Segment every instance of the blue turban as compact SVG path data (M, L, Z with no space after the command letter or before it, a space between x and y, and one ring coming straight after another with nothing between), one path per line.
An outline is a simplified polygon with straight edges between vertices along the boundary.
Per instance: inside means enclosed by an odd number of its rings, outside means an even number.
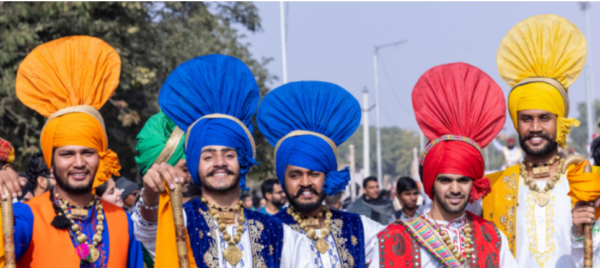
M252 137L254 129L252 119L257 108L260 95L254 76L247 66L241 61L233 57L222 55L208 55L192 59L178 66L168 77L160 90L158 102L160 107L167 116L173 120L178 127L186 132L186 149L187 165L194 183L199 184L199 168L201 149L206 146L224 146L236 149L240 166L240 186L242 190L247 190L246 183L246 174L255 163L255 145Z
M347 167L341 171L337 171L337 162L335 150L354 133L360 123L361 117L361 109L359 103L352 95L342 88L334 84L314 81L305 81L286 84L272 91L263 98L257 116L257 123L260 130L266 138L275 148L276 172L282 186L284 186L285 172L287 165L297 166L315 171L327 173L323 189L324 193L328 195L335 195L346 187L350 179L350 173Z

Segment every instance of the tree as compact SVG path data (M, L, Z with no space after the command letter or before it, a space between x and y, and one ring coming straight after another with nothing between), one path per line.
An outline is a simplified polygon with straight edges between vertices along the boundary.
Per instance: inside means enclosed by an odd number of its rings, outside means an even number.
M137 135L148 118L159 111L157 99L161 84L176 66L194 57L214 53L230 55L238 58L247 64L254 74L263 96L268 92L267 82L275 78L264 67L271 59L254 60L248 49L248 44L242 43L244 37L232 25L238 24L252 32L262 29L256 7L250 2L207 3L201 2L6 2L0 3L0 136L10 141L17 148L16 170L22 170L29 156L39 150L39 135L46 119L22 104L15 96L15 77L19 65L26 55L38 45L64 36L87 35L100 38L115 48L122 60L122 69L119 86L110 101L101 109L106 125L110 148L118 154L122 167L121 174L131 179L140 179L134 159ZM263 178L272 173L272 148L255 127L258 160L263 163L251 171L250 178Z

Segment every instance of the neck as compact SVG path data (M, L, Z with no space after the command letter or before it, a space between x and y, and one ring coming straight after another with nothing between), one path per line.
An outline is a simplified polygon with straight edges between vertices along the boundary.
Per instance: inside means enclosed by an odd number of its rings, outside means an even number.
M438 203L434 201L431 208L430 213L430 217L435 220L438 221L444 221L448 222L456 219L462 216L465 212L464 210L460 212L456 213L452 213L448 212L441 207L441 205L437 204Z
M203 187L203 197L210 203L214 204L218 207L225 208L231 208L239 204L240 198L240 189L241 188L237 187L229 191L223 192L206 191Z
M60 187L57 184L55 189L56 191L62 199L67 201L72 205L78 207L83 207L89 204L92 200L94 196L91 192L91 191L87 193L79 195L70 194Z
M323 209L323 207L321 204L318 208L311 212L303 213L299 213L302 215L308 217L314 217L319 215Z
M543 155L531 155L527 154L525 155L525 159L529 162L535 164L543 164L548 162L555 158L558 153L558 149L556 149L550 153Z
M418 207L417 206L410 208L403 206L402 209L405 215L410 218L410 217L414 216L415 213Z
M265 208L266 211L270 214L275 214L280 211L280 207L275 206L272 202L268 201L267 202Z
M33 194L35 196L37 196L43 194L45 191L45 189L43 189L38 186L38 187L34 189Z

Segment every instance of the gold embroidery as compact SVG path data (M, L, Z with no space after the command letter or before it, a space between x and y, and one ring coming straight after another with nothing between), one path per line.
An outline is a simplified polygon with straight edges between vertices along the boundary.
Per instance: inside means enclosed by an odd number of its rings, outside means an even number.
M336 243L337 249L340 256L341 260L343 260L343 268L347 268L354 267L355 260L353 256L348 251L345 246L347 239L342 236L343 220L339 219L335 219L331 226L332 230L331 234L332 234Z
M538 209L545 209L546 230L538 230L541 232L546 232L545 242L546 246L546 251L539 251L537 243L538 239L537 238L538 233L535 214L535 210L537 205L534 198L534 193L527 197L527 202L529 209L526 214L527 222L531 223L527 228L527 233L530 239L529 250L539 265L539 266L543 268L546 263L553 254L555 249L555 244L551 241L551 237L555 234L555 230L553 225L555 200L555 196L550 192L551 197L549 203L545 207L541 207Z
M213 238L213 242L211 242L209 248L205 253L203 257L205 263L207 267L218 267L219 263L218 262L218 250L216 246L216 236L214 223L212 217L206 212L201 209L199 209L200 214L202 215L206 222L210 231L207 234L208 236ZM200 230L199 235L202 240L203 234Z
M261 237L262 231L264 230L264 226L261 221L255 220L248 220L248 225L250 233L252 252L253 256L254 268L267 268L266 264L261 253L264 248ZM271 249L271 254L273 253L273 249L271 245L270 251Z
M270 247L270 253L268 254L273 255L274 249L272 245L268 246Z
M506 204L505 213L501 213L499 220L503 230L504 230L511 249L515 249L516 235L515 221L516 211L516 205L518 201L518 197L516 196L517 184L517 179L519 175L514 173L509 176L503 177L504 187L508 194L503 197L507 200Z
M357 238L353 235L352 237L351 235L352 243L355 247L358 243L358 242Z

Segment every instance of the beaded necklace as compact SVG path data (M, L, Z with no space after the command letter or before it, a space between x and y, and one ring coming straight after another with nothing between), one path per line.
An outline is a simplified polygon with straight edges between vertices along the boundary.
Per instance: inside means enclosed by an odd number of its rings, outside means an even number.
M226 261L232 265L236 265L241 259L243 254L241 250L237 245L241 239L241 237L244 232L244 224L245 220L244 211L242 206L243 202L240 200L238 205L236 205L233 209L229 211L232 215L238 209L240 209L240 214L238 218L238 225L236 231L236 233L232 239L226 228L226 223L221 215L224 210L209 202L204 198L202 198L202 202L206 204L212 217L217 220L218 229L223 235L223 239L228 243L228 247L223 251L223 255Z
M318 238L315 229L308 226L304 221L299 213L296 212L292 207L288 207L287 212L298 224L300 228L304 231L309 239L317 240L316 246L317 250L323 254L328 251L329 245L324 239L330 234L331 228L330 230L332 214L329 210L328 206L323 206L323 210L321 212L321 217L324 212L326 217L324 221L325 225L321 230L321 236Z

